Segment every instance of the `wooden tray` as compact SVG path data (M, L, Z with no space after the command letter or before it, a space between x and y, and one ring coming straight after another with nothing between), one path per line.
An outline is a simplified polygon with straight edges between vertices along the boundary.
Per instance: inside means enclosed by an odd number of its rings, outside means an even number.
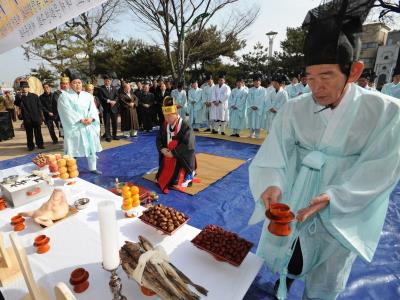
M186 217L186 220L181 225L176 228L171 232L166 231L161 228L150 223L144 220L143 220L142 216L143 215L139 216L139 219L146 224L162 232L163 232L163 234L171 236L172 235L184 225L188 222L190 218Z
M247 248L244 255L239 262L231 260L212 251L200 245L195 241L197 236L199 236L203 231L204 229L190 241L198 248L212 255L216 260L226 262L234 266L239 267L244 260L247 256L254 244L250 242L239 236L240 239L247 243L246 248L247 246Z

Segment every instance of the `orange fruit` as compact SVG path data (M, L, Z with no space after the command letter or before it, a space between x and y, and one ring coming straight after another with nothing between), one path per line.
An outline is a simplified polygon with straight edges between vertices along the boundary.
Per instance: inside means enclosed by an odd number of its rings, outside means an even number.
M70 158L66 160L66 163L68 167L70 167L76 165L76 160L74 158Z
M67 168L65 167L61 167L57 170L60 171L58 172L62 174L67 173Z
M61 159L57 161L58 166L61 167L65 167L66 165L66 160L65 159Z
M141 206L140 205L140 200L136 200L132 202L132 206L135 207Z
M123 186L121 190L124 191L130 191L130 187L126 185L124 186Z
M67 173L62 173L61 175L60 173L60 178L64 180L65 180L69 178L69 174Z
M131 196L131 192L128 190L122 190L122 196L124 199L132 197Z
M139 194L139 188L136 186L132 186L131 185L130 190L133 195L138 194Z
M77 171L78 167L77 169L77 165L72 165L74 166L68 166L67 168L69 173L70 172Z
M133 201L137 201L141 199L140 198L139 194L136 194L132 195L132 197Z
M69 177L72 178L78 177L79 173L78 171L72 171L74 172L69 172Z
M122 207L123 210L128 210L132 209L132 205L130 204L127 205L123 204Z

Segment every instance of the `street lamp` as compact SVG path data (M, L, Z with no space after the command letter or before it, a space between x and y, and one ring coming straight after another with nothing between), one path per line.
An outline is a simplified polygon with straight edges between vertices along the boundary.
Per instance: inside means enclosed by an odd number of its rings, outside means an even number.
M267 35L269 42L269 58L272 58L273 42L273 41L277 34L277 32L271 31L265 34Z

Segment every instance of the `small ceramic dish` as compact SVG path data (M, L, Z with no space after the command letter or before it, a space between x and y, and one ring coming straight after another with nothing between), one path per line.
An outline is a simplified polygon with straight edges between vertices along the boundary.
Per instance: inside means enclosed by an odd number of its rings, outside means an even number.
M79 210L85 209L88 205L90 201L90 199L88 198L81 198L79 199L74 202L74 206Z

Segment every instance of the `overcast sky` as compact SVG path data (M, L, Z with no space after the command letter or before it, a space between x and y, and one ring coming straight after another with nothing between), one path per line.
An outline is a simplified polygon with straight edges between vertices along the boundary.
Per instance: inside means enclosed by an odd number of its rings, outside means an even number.
M250 0L241 0L242 4L235 7L232 4L231 8L236 9L243 9L243 4L253 3L259 5L261 9L260 14L255 22L247 31L244 37L247 41L246 51L251 50L252 46L259 41L267 45L267 38L264 34L272 30L278 32L278 34L274 42L274 50L278 49L280 41L284 40L287 27L296 27L300 26L308 10L318 5L320 0ZM42 61L36 60L27 61L24 57L22 49L19 47L0 55L0 83L13 81L16 77L24 75L29 73L31 68L35 67ZM119 39L131 37L141 39L150 43L157 41L158 35L153 32L148 32L144 27L140 27L127 15L122 22L118 22L111 25L108 30L107 36Z

